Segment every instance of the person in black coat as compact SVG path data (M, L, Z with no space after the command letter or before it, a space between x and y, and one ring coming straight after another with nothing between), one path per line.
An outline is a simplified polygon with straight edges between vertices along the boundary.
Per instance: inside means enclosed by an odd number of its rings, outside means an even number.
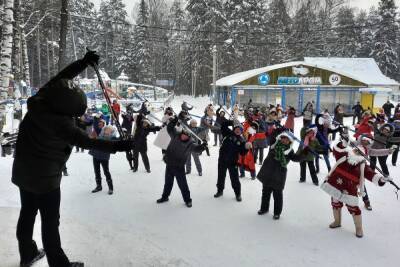
M130 134L132 133L132 129L134 118L133 113L133 109L129 107L129 104L125 112L122 112L122 119L123 119L121 127L126 129L127 133Z
M245 155L248 149L251 149L251 143L247 143L242 135L243 128L241 124L237 122L234 125L234 121L228 120L221 125L221 132L223 136L223 140L222 144L220 148L218 162L218 171L217 192L213 197L218 198L222 196L225 185L226 171L228 170L230 176L232 187L236 196L236 200L239 202L242 201L241 192L241 185L239 179L238 168L237 164L239 155ZM234 130L231 130L227 127L232 126Z
M387 118L390 119L392 115L392 111L391 110L396 107L388 100L382 107Z
M363 112L364 112L363 108L358 100L357 104L352 107L353 112L354 110L353 119L353 126L355 123L355 118L357 118L357 123L359 123L361 121Z
M12 182L19 187L21 202L21 209L17 227L17 236L21 261L21 266L29 266L36 260L44 255L43 251L39 251L32 238L36 214L39 210L41 214L42 230L42 240L48 263L50 267L83 266L83 263L76 262L71 263L62 249L59 232L60 186L62 174L62 169L71 154L74 145L87 149L97 149L113 153L132 149L132 143L125 141L110 141L90 139L86 133L74 125L74 117L79 117L83 115L87 107L86 97L83 91L73 84L72 80L90 64L97 63L99 56L93 52L88 52L84 58L73 63L59 73L40 89L36 95L28 99L28 111L20 125L12 171Z
M269 211L270 200L271 194L273 194L274 202L274 214L273 219L278 220L282 211L283 203L283 191L285 186L287 173L287 164L291 161L300 161L303 157L300 155L296 155L292 148L293 139L285 131L276 137L272 136L271 142L272 144L267 157L264 161L262 166L257 176L257 177L263 185L261 204L261 208L258 212L259 215L263 215Z
M93 122L87 121L84 120L86 119L82 116L78 118L75 118L75 122L77 127L78 127L84 131L86 132L87 127L93 124ZM76 152L79 152L79 148L80 147L76 146ZM82 148L80 148L82 153L83 151L84 153L84 149Z
M171 120L167 126L167 131L172 138L164 156L164 160L166 164L164 189L161 198L157 200L157 203L163 203L169 201L169 196L173 187L174 178L175 176L184 201L187 207L192 207L192 200L190 196L190 193L186 178L185 169L185 163L192 152L201 153L208 147L206 142L199 144L192 139L184 127L180 132L175 128L178 122L178 118L176 117Z
M140 153L144 165L147 172L151 173L149 161L147 154L147 137L150 132L156 133L156 132L161 130L161 127L152 125L144 116L143 114L139 114L136 118L136 126L135 133L133 137L133 140L136 145L133 154L133 172L136 172L138 169L138 163L139 153Z
M221 129L221 125L227 120L225 117L225 112L226 111L222 110L222 106L221 106L217 109L216 114L216 119L213 127L211 128L213 133L214 133L214 146L218 146L218 140L221 146L222 143L222 138Z

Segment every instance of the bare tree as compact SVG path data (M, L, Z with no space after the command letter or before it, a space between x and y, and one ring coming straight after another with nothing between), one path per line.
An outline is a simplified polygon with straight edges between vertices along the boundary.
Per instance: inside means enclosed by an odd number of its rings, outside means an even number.
M12 54L13 30L13 24L14 16L13 12L14 2L13 0L4 0L4 15L0 15L4 18L3 19L2 35L0 49L1 47L0 68L0 99L7 98L8 92L9 83L11 74L11 68L12 64L11 60Z

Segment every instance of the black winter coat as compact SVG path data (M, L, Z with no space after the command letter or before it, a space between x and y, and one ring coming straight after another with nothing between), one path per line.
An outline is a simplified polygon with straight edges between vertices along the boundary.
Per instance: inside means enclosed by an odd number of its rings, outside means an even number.
M147 136L148 136L150 132L155 132L154 133L160 130L162 128L155 126L151 126L143 127L143 114L142 116L141 114L137 116L135 135L134 133L133 140L136 145L134 149L140 152L147 152Z
M182 141L180 138L180 133L177 133L175 129L176 123L170 122L167 126L167 130L171 138L171 139L164 157L164 160L168 166L177 167L184 167L185 163L189 156L191 156L191 152L201 153L204 149L202 145L200 145L191 138L186 141Z
M12 170L12 182L24 190L35 193L45 193L50 192L60 187L62 169L69 157L74 145L87 149L97 149L110 152L115 153L114 142L110 141L90 139L87 134L75 125L73 117L78 117L84 114L86 107L86 97L81 89L65 86L71 85L68 81L76 76L87 67L82 61L78 60L63 70L40 90L36 95L28 99L28 111L20 125L17 143L16 144L16 152Z
M270 187L276 190L283 190L285 186L287 173L287 168L282 166L279 161L275 160L275 149L271 148L257 176L258 180L263 183L264 186ZM295 161L300 161L303 157L295 154L291 147L285 159L289 162L290 160Z
M130 134L132 133L132 129L134 118L132 114L130 113L124 113L126 114L122 114L122 119L123 119L121 127L126 129L128 134Z
M233 126L233 121L227 120L221 126L221 134L223 135L223 139L222 144L219 151L219 160L218 158L219 163L230 165L236 165L240 155L245 155L247 151L245 147L245 139L241 136L237 136L233 131L228 128L228 126Z

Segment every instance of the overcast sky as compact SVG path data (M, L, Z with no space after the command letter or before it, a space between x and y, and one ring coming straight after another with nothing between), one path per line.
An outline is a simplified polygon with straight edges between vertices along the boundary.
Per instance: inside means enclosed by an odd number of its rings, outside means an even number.
M378 6L379 0L350 0L350 4L351 6L363 9L368 9L372 6ZM127 7L127 11L129 16L131 16L131 14L136 2L138 2L138 0L123 0L123 1ZM98 8L100 5L101 0L90 0L95 3L96 7ZM395 0L396 3L399 8L400 5L400 0Z

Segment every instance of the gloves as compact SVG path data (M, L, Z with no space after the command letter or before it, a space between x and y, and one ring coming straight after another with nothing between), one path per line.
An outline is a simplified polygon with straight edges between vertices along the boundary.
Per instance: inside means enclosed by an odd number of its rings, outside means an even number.
M157 126L154 127L155 131L160 131L162 128L163 127Z
M135 144L131 141L127 140L119 140L114 142L114 151L119 152L128 151L132 149L133 149L134 145Z
M248 150L252 149L252 147L253 147L251 142L247 142L245 145L245 148Z
M208 143L206 141L202 141L204 142L200 145L203 151L207 149L208 147Z
M170 121L171 123L176 124L178 123L178 118L179 117L175 116L171 118Z
M380 180L383 182L389 182L393 180L390 176L383 176Z
M97 51L88 51L85 55L83 59L82 58L83 62L87 65L91 65L92 66L96 64L97 65L99 61L100 57L96 52Z

